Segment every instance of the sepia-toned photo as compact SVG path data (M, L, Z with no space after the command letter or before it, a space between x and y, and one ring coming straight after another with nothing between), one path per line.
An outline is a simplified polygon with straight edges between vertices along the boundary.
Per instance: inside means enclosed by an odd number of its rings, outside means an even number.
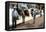
M5 20L6 24L5 22L6 26L5 24L6 28L5 26L6 30L19 30L24 29L22 30L29 29L37 29L44 28L45 22L44 24L45 20L45 6L44 8L45 4L43 3L34 3L22 2L6 2L6 9L7 13L6 11L8 17L7 18L6 22Z

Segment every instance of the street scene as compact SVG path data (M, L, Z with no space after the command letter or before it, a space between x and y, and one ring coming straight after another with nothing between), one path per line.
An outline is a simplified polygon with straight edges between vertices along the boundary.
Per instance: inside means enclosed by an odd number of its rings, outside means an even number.
M9 9L10 13L9 12L9 17L10 21L9 19L9 25L12 26L13 29L21 29L34 28L40 28L45 26L43 26L44 22L44 4L39 4L41 3L37 4L33 4L23 3L10 3Z

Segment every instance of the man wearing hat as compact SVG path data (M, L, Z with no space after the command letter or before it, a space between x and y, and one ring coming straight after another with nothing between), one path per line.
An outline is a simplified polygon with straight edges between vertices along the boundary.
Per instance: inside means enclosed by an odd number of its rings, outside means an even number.
M12 12L12 24L13 28L16 27L16 20L18 20L18 15L19 17L16 6L15 5L13 9L14 9Z

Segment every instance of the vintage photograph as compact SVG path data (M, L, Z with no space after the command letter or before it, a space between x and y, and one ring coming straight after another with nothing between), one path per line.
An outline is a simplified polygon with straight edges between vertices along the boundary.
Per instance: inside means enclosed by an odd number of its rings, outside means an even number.
M15 30L28 29L35 29L46 28L44 27L45 25L45 6L44 8L45 4L43 3L34 3L22 2L6 2L6 11L8 11L7 14L8 17L6 18L9 19L4 22L7 22L5 26L6 26L6 30Z

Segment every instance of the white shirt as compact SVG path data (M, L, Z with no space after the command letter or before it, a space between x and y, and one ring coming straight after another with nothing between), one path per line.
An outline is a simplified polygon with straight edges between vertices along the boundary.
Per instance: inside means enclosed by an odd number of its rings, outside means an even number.
M19 16L18 12L17 11L16 9L14 12L12 10L12 16L15 17Z

